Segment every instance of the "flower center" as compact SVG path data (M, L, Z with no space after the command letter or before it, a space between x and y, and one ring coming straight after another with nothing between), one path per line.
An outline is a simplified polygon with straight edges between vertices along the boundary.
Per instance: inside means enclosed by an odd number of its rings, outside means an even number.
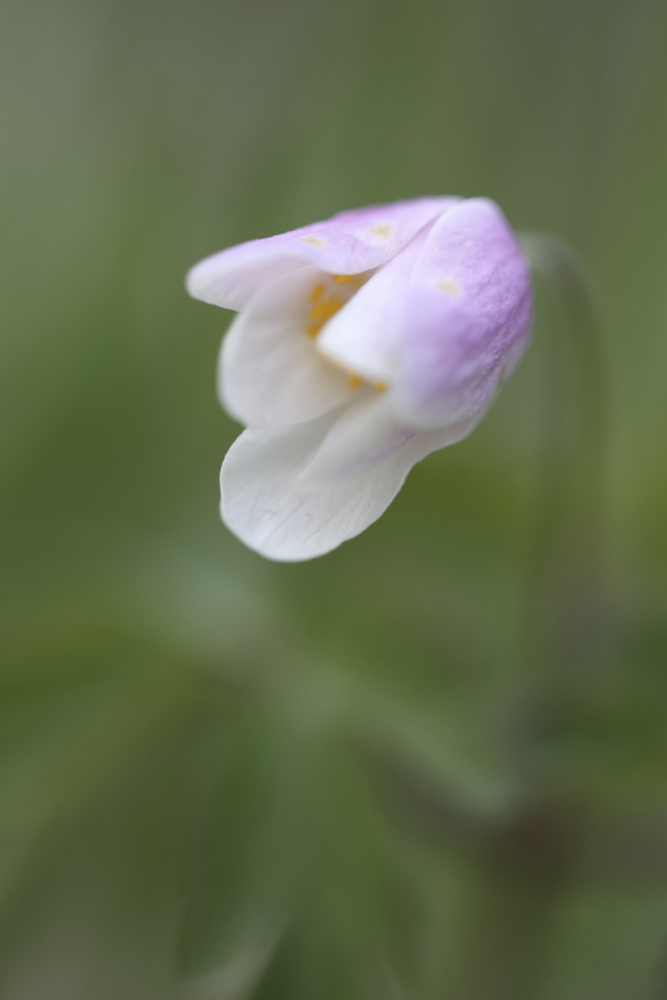
M318 282L310 297L310 303L312 307L308 315L308 321L307 332L310 337L316 338L325 323L334 316L370 277L370 273L362 273L353 275L335 275L327 276L330 280Z
M314 340L328 321L343 307L370 278L374 272L369 271L351 275L335 274L323 276L325 280L319 281L315 286L310 297L311 308L308 314L307 334ZM356 372L346 369L352 389L359 389L366 384L365 379ZM388 387L385 383L377 381L371 384L379 392L385 391Z

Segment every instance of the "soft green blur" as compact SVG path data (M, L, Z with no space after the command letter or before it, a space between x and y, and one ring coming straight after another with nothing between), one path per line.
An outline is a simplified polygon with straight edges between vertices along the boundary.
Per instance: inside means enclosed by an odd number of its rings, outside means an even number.
M0 997L11 1000L651 1000L667 996L667 14L662 0L5 0L0 13L1 411ZM540 285L534 343L523 365L474 436L418 465L389 511L364 534L325 558L299 565L268 564L232 538L218 520L218 469L238 429L220 410L213 390L216 352L229 315L186 298L182 275L193 262L225 245L290 229L358 205L440 193L492 196L516 228L552 232L572 244L586 264L603 321L609 415L604 504L580 519L572 460L595 400L582 385L564 311ZM587 548L592 521L605 537L601 579L583 587L575 553Z

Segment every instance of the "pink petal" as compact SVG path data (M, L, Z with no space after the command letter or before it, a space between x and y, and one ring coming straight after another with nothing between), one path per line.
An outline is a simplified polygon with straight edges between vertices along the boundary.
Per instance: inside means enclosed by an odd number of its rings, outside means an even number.
M330 219L283 234L242 244L222 251L201 261L191 269L186 280L188 291L194 297L215 305L237 310L243 309L254 293L267 282L305 264L314 264L322 270L334 274L353 274L379 267L398 254L426 224L438 217L457 203L458 198L443 198L418 199L343 212Z
M397 402L405 419L423 427L439 426L473 417L488 405L499 383L519 361L528 341L532 316L532 292L529 268L514 234L496 205L482 198L464 201L437 220L428 233L411 273L409 287L405 289L400 322L400 378L395 383Z

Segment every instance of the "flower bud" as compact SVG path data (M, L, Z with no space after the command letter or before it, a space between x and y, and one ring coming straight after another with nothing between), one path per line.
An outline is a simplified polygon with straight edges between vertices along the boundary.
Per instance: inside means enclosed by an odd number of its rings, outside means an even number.
M431 452L467 436L488 409L500 385L518 363L528 343L532 317L532 291L529 268L517 240L497 206L487 199L429 198L344 212L322 223L230 248L199 263L189 273L186 286L194 298L240 311L223 342L219 366L219 393L226 410L247 427L227 453L221 472L221 514L228 527L250 547L271 559L297 561L324 554L363 530L383 513L402 485L411 466Z

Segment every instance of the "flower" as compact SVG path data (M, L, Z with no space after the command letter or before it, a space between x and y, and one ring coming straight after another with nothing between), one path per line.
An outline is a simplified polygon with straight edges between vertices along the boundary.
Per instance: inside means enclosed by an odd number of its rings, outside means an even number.
M490 200L443 197L414 200L344 212L324 222L230 248L199 262L188 274L187 286L192 297L239 312L223 342L219 365L219 393L228 412L247 427L228 451L221 470L221 511L224 522L247 545L272 560L298 561L324 554L363 530L381 515L398 492L412 466L433 451L459 441L471 432L491 403L500 384L516 366L528 343L532 314L530 271L516 238L498 207Z

